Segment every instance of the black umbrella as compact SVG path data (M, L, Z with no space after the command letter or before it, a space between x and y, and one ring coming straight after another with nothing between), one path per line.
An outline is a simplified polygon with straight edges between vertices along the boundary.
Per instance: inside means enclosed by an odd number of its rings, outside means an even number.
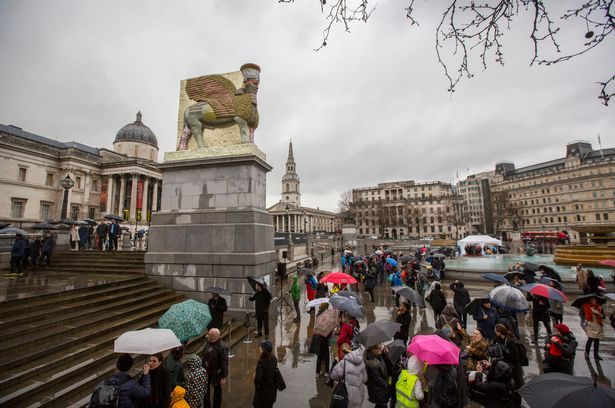
M407 286L395 286L390 288L401 296L402 296L412 303L417 305L422 308L425 308L426 306L424 298L415 290Z
M572 303L571 306L581 309L585 303L589 302L590 299L594 297L596 298L599 304L603 304L605 303L607 299L606 298L596 294L592 293L588 294L577 297Z
M490 301L489 297L482 297L480 298L476 298L469 303L464 309L464 313L473 314L476 312L479 307L482 307L483 303L490 302Z
M83 225L87 224L87 223L80 221L75 220L71 220L65 219L66 220L62 220L61 223L67 225Z
M364 314L362 306L355 301L355 300L334 294L329 299L330 305L336 309L356 318L362 318Z
M256 291L256 284L260 284L265 291L269 292L269 291L266 283L262 277L256 277L248 276L247 278L252 288Z
M486 273L482 275L481 276L481 277L487 280L508 285L510 285L510 282L505 276L499 275L495 273Z
M221 295L230 295L230 292L229 292L225 289L218 287L210 287L203 291L206 293L215 293Z
M401 257L400 260L402 263L409 262L413 262L417 259L416 258L410 255L405 255Z
M401 339L397 339L392 342L386 346L388 350L388 355L393 364L397 363L407 348L406 344Z
M355 261L354 260L353 265L362 264L366 264L366 261L362 259L359 259Z
M582 407L603 408L610 408L615 406L615 390L608 386L597 384L595 380L587 377L582 377L559 373L547 373L535 377L519 389L519 393L531 408L550 408L554 407L561 408L577 408Z
M432 258L445 258L447 257L443 254L439 253L436 253L431 255Z
M89 218L85 218L81 220L89 224L90 225L94 226L98 224L95 220Z
M3 229L8 227L12 224L10 223L0 223L0 229Z
M557 271L556 271L551 267L544 265L539 265L539 270L543 272L543 275L547 275L546 276L554 279L560 282L562 281L561 277Z
M362 302L360 296L353 292L348 290L341 290L336 293L337 295L351 299L358 303L360 305L362 305Z
M58 230L70 230L70 226L66 224L62 223L60 224L56 224Z
M539 281L539 283L550 285L551 281L555 283L555 288L561 291L567 288L566 287L563 283L562 283L556 279L550 277L544 276L542 276Z
M525 272L526 271L533 272L537 272L539 269L539 265L529 262L525 262L523 267Z
M37 223L32 226L32 228L36 229L55 230L59 229L57 225L52 224L48 223Z
M103 217L104 218L110 220L114 220L118 222L123 222L125 221L123 218L113 214L108 214Z
M358 338L360 343L367 348L369 348L377 344L391 340L398 331L402 324L387 320L380 320L370 324L360 333Z

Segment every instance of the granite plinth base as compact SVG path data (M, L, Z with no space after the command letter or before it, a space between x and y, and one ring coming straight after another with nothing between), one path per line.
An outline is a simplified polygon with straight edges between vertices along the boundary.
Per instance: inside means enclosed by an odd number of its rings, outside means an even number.
M145 256L146 275L194 299L206 302L211 295L203 291L210 287L221 287L232 293L227 299L229 310L253 310L253 303L247 299L254 293L247 280L247 276L262 277L275 297L275 270L277 259L273 243L273 228L272 217L265 209L265 175L272 168L257 156L227 158L201 158L164 163L160 166L163 172L161 210L153 214L150 228L148 251Z

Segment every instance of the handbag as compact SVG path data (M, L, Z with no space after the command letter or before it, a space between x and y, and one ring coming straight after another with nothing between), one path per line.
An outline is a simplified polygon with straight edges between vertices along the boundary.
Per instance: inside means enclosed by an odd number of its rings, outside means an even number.
M346 362L344 362L343 376L342 377L334 389L331 400L330 408L347 408L349 402L347 389L345 385L345 374Z
M284 379L281 373L277 367L277 365L275 369L276 379L276 387L278 391L282 391L286 389L286 384Z

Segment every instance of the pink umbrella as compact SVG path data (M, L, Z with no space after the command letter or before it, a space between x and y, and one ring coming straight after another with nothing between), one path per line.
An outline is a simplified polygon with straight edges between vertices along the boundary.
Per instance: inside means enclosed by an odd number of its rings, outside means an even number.
M413 354L425 362L432 365L443 364L458 364L460 349L454 344L434 334L430 335L417 335L413 337L411 342L407 349L408 352Z
M600 264L608 266L615 268L615 260L603 260L599 261Z

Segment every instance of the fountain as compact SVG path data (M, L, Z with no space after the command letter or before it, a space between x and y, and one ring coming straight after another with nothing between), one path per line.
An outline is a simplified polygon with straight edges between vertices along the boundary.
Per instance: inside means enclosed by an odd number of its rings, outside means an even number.
M592 242L580 245L556 246L554 254L554 263L564 265L574 265L579 263L585 266L599 266L601 260L610 259L615 259L615 226L603 225L591 225L587 226L572 227L572 229L582 234L589 234L588 239Z

